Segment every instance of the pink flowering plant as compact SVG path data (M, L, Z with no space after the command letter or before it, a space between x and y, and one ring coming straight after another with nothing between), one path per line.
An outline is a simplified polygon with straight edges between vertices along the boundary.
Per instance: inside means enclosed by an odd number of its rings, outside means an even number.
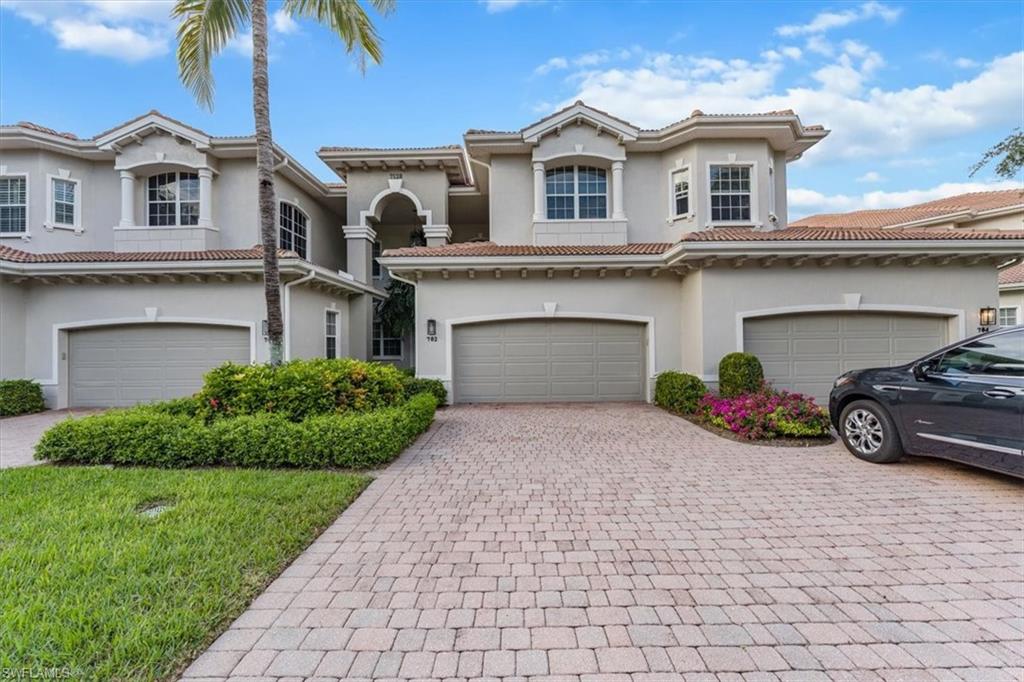
M763 440L784 437L796 438L823 437L829 435L829 421L826 413L811 397L800 394L773 390L766 386L760 391L727 398L708 394L699 401L698 414L706 423L732 432L745 439L752 440Z

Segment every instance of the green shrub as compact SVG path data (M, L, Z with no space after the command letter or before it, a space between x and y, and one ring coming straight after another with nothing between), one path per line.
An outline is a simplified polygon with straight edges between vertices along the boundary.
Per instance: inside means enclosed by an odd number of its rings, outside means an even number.
M39 384L31 380L23 379L15 380L0 380L0 416L10 416L38 412L46 409L41 388Z
M426 392L430 393L435 396L438 406L442 406L446 404L447 398L447 392L442 381L437 379L425 378L417 378L413 376L405 376L404 383L406 396L410 398L415 395Z
M215 465L267 468L284 467L307 468L357 468L379 466L394 458L432 423L437 402L431 393L420 393L399 406L369 412L313 416L301 422L292 421L282 414L263 413L216 420L207 426L201 419L163 413L150 405L60 422L45 433L36 449L36 458L61 463L134 465L177 467Z
M762 365L756 356L748 353L735 352L724 355L719 364L719 394L723 397L732 397L760 391L764 385L764 375Z
M217 455L214 434L201 421L183 416L161 413L145 407L114 411L78 419L70 418L55 425L45 432L36 447L35 458L61 463L137 465L172 468L209 465L215 462Z
M696 412L700 399L708 392L705 384L697 377L693 375L674 371L666 371L658 375L655 386L655 404L674 412L688 414Z
M346 359L293 360L280 366L225 364L209 372L205 377L204 386L198 395L201 402L200 415L206 418L274 413L293 421L300 421L310 416L351 412L364 412L397 405L406 398L401 372L391 365Z
M200 413L202 404L198 397L192 396L145 404L139 407L164 414L178 416L195 417Z

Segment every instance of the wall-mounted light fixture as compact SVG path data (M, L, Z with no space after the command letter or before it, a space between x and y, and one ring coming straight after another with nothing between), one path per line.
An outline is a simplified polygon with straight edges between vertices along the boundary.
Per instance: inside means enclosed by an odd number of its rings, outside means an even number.
M265 319L261 321L261 329L262 335L265 339L269 339L269 321Z
M436 320L432 319L427 319L427 336L436 336L437 332L437 327Z
M997 323L997 309L993 307L983 307L979 309L979 323L978 332L986 332Z

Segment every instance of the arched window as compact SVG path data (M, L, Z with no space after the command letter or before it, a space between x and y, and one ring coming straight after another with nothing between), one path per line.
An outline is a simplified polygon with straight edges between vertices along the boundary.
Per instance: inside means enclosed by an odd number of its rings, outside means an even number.
M582 219L607 219L608 193L607 173L605 169L589 166L565 166L546 170L546 186L547 218L551 220Z
M308 217L298 208L292 204L282 201L279 206L279 242L280 248L293 251L303 258L307 258L308 228Z

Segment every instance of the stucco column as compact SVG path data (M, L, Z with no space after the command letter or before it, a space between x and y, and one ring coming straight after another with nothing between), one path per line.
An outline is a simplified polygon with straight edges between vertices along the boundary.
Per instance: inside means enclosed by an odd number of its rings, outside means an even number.
M134 226L135 222L134 206L135 192L135 176L133 172L125 170L120 171L121 193L121 215L119 226L124 227L129 227Z
M212 227L212 185L213 171L208 168L201 168L198 170L199 184L199 208L198 227Z
M545 209L545 173L544 164L540 162L533 162L534 207L533 220L536 221L544 220L546 214Z
M615 220L625 220L623 181L624 162L620 161L614 161L611 166L612 174L612 208L611 217Z
M425 225L423 229L427 247L435 247L447 245L451 240L452 231L448 225Z
M372 247L377 235L372 228L365 226L343 226L343 233L346 240L347 252L347 270L356 281L369 284L372 276Z

